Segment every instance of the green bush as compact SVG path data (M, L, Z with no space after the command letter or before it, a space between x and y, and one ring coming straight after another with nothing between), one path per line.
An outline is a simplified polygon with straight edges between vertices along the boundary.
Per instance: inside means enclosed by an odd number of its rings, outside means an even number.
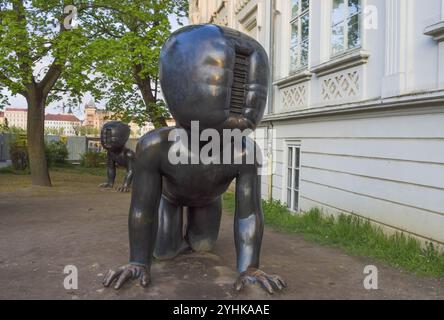
M10 145L10 155L13 169L16 170L26 170L29 166L28 154L27 147L25 146Z
M101 166L106 160L106 153L102 152L88 151L81 155L81 164L83 167L90 168L96 168Z
M17 171L25 170L29 167L29 163L27 145L27 137L26 133L23 129L12 127L7 129L4 133L8 136L8 142L10 155L13 169Z
M69 153L66 144L60 141L52 141L50 142L45 144L45 153L49 168L55 165L61 165L66 164Z
M386 263L396 268L400 268L420 275L444 278L444 252L440 252L431 242L425 247L416 239L410 236L399 232L392 235L386 235L379 226L373 224L368 220L352 215L342 214L336 217L323 213L319 208L314 208L309 211L296 214L290 212L286 206L278 201L262 201L265 224L279 231L303 235L305 239L322 245L328 245L341 248L347 253L355 255L369 257ZM224 207L230 214L235 212L235 197L233 193L228 192L223 195Z

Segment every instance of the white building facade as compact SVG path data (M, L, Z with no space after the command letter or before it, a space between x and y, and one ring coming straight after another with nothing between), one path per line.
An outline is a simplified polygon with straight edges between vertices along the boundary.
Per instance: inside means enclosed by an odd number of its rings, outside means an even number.
M265 133L264 145L271 146L266 151L273 164L262 180L262 197L280 200L296 212L318 207L331 214L342 212L361 216L392 230L407 232L422 239L444 244L444 0L207 0L192 0L190 4L190 23L214 23L231 27L254 36L267 49L272 67L272 79L268 108L261 127Z
M81 127L81 121L75 116L71 114L45 114L45 129L50 131L54 131L53 135L54 134L61 134L67 136L76 136L76 128Z
M9 127L13 127L20 128L24 130L27 130L27 109L21 108L13 108L9 107L4 109L4 118L8 120L7 121Z

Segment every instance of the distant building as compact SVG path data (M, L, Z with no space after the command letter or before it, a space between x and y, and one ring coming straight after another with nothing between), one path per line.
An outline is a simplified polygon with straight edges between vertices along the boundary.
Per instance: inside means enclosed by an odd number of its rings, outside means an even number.
M0 111L0 125L3 125L5 121L5 117L4 112Z
M82 125L94 128L98 130L100 130L105 123L109 121L113 114L113 113L110 112L102 109L98 109L95 104L94 101L90 101L89 103L85 105L85 118Z
M7 119L9 128L10 127L15 127L23 129L23 130L27 130L27 109L23 108L6 108L4 112L4 118Z
M77 117L72 114L47 114L45 117L45 129L54 130L54 131L67 136L71 136L76 135L75 128L81 125L81 121Z
M94 128L100 131L104 124L110 121L115 120L114 113L106 110L97 108L94 102L95 101L91 101L85 105L85 118L83 122L83 126ZM131 137L136 138L140 137L144 135L155 128L151 122L147 122L144 126L140 126L133 122L130 122L129 124L131 131Z

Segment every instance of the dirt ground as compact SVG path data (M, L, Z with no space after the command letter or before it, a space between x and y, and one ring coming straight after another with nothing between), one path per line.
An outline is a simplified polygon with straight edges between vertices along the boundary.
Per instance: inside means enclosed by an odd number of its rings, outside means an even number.
M126 263L128 258L128 242L127 219L130 195L95 188L102 178L90 176L63 178L71 181L71 186L65 181L56 182L54 190L27 188L15 184L7 175L0 175L0 299L444 299L444 281L414 276L361 257L351 257L338 250L309 243L299 236L282 234L266 229L263 242L261 268L267 272L281 275L288 283L288 288L283 292L270 296L257 287L251 287L240 294L235 294L231 288L236 276L232 217L225 214L222 223L220 237L213 253L203 254L189 253L167 262L154 262L152 269L152 284L145 290L136 283L124 286L120 291L103 288L101 281L105 272L109 269ZM67 291L63 285L64 276L63 270L66 265L77 266L79 274L79 289ZM372 291L365 290L363 269L368 265L377 265L379 289Z

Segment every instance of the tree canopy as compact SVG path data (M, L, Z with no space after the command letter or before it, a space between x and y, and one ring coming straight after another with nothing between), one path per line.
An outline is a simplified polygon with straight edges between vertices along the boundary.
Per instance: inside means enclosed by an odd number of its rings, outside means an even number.
M164 125L166 112L161 99L157 95L158 56L162 45L170 33L170 17L182 18L187 13L187 0L100 0L78 1L48 0L0 0L0 92L7 90L14 95L20 94L26 98L28 105L28 147L33 183L41 185L51 185L44 155L44 110L49 103L67 97L70 103L79 104L85 92L90 92L95 99L108 101L108 108L124 119L134 121L140 124L148 120L159 126ZM0 98L4 104L7 97L3 95ZM77 26L71 19L76 15Z

